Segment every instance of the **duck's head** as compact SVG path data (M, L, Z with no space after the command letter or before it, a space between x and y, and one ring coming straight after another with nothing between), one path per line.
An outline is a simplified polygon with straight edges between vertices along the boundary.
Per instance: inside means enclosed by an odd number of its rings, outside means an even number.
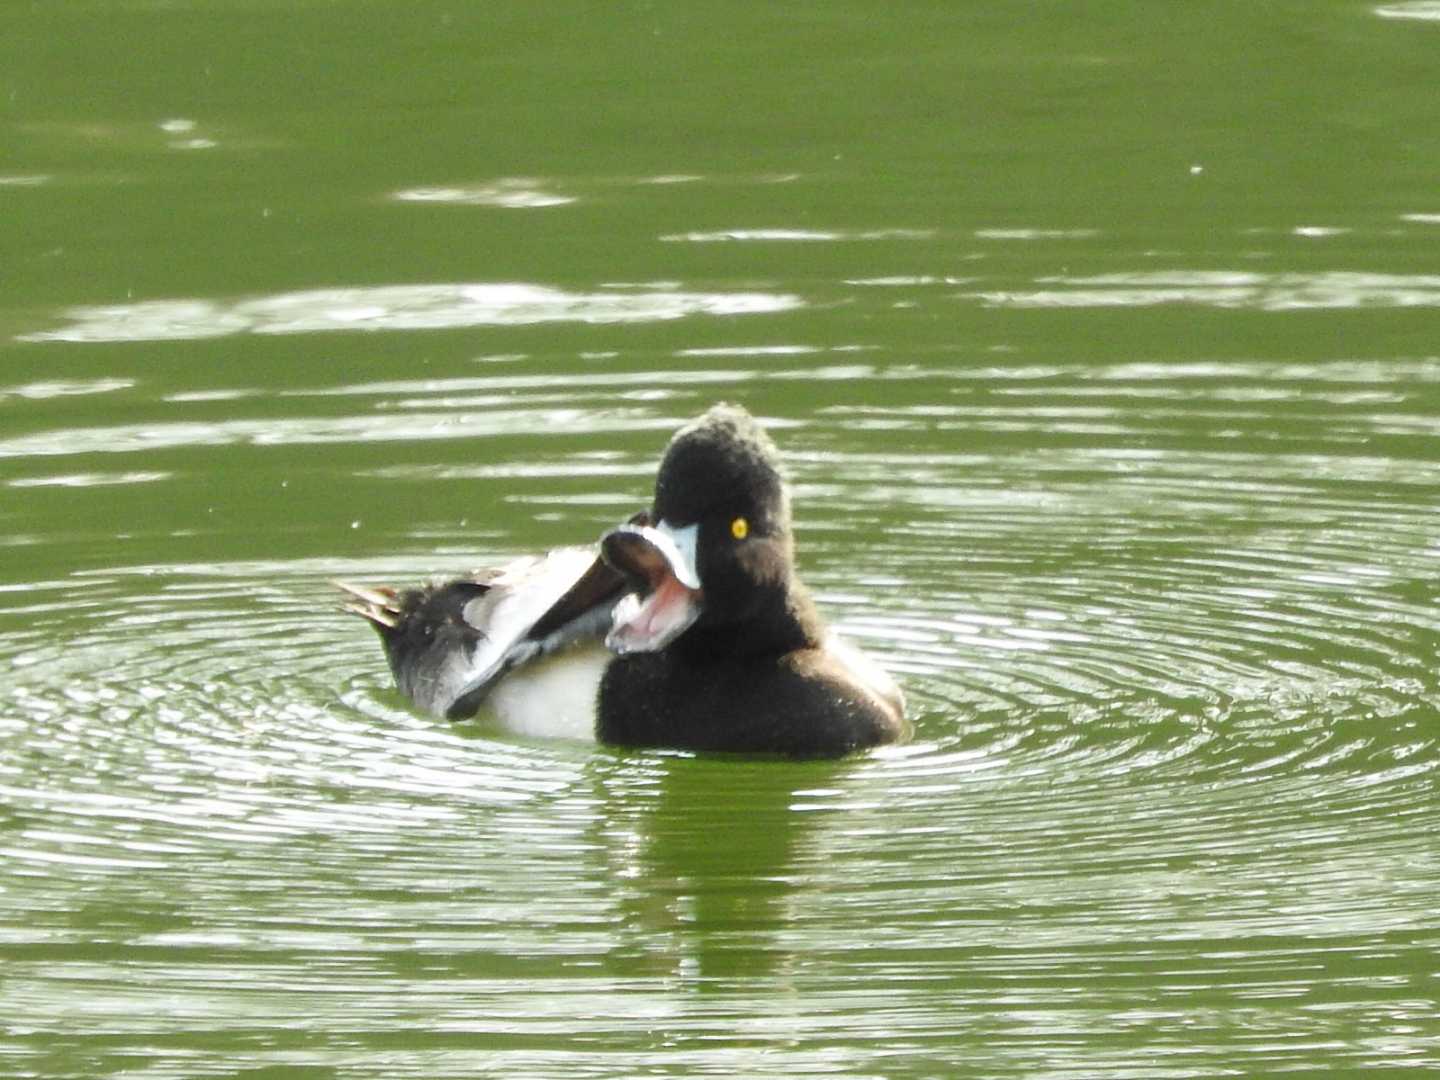
M719 404L675 433L660 464L649 523L625 525L607 534L602 541L603 558L628 579L635 590L617 605L607 644L619 653L659 651L686 634L736 635L734 645L765 647L778 635L787 647L794 647L795 628L779 624L793 621L791 597L796 591L789 501L773 442L749 413L737 406Z

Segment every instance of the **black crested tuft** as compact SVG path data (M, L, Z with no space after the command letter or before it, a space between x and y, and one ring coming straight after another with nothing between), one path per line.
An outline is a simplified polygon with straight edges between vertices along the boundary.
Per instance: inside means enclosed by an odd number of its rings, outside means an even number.
M746 516L752 529L771 534L789 531L789 507L776 447L757 421L742 407L720 403L678 431L667 448L657 476L654 510L656 517L679 527L715 514L730 513Z

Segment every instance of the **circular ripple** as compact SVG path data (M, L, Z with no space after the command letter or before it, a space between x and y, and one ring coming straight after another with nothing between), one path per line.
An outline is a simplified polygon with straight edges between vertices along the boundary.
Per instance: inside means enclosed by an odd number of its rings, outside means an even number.
M1147 370L998 372L988 385L914 369L927 401L887 408L846 401L775 427L794 479L802 570L829 617L902 677L917 730L913 742L840 763L775 764L514 740L413 715L390 690L378 645L362 623L335 612L328 577L399 582L521 553L541 530L592 535L643 492L661 427L704 397L628 407L653 437L585 458L568 446L487 460L474 477L418 465L357 466L369 486L495 484L530 534L436 519L413 525L401 555L148 566L83 573L9 589L0 608L4 822L6 1003L31 1033L29 1068L95 1073L103 1048L189 1039L282 1068L332 1068L344 1057L356 1075L543 1074L575 1043L632 1047L663 1024L667 1064L697 1076L768 1070L772 1023L803 1033L784 1048L795 1075L839 1072L836 1045L882 1069L865 1047L926 1040L935 1068L986 1073L1035 1076L1061 1042L1107 1075L1184 1076L1235 1066L1226 1032L1243 1027L1257 1042L1248 1071L1281 1071L1309 1060L1287 1040L1348 1046L1335 1062L1375 1069L1384 1055L1345 1034L1365 1026L1411 1048L1423 1027L1437 864L1437 548L1431 520L1440 467L1408 453L1424 413L1361 403L1348 417L1325 412L1346 374L1257 369L1219 385L1201 373L1171 383ZM226 1075L229 1056L174 1053L147 1076ZM455 1039L422 1052L388 1053L395 1029L420 1022ZM1283 434L1247 401L1284 394L1296 409ZM283 1035L295 1015L365 1051ZM945 1050L958 1015L970 1026L965 1060ZM1405 395L1371 370L1366 394ZM677 1004L676 992L704 989L706 1009ZM780 1011L765 1021L752 1008L757 991ZM590 502L567 483L579 468Z

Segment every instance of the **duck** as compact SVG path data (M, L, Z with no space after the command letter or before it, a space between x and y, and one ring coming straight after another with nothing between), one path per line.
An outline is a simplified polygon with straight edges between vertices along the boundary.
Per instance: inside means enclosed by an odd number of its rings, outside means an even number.
M455 579L402 590L335 582L348 595L346 610L367 620L378 633L397 688L419 711L453 720L485 711L511 734L583 737L614 746L829 759L905 739L910 733L902 690L879 665L828 627L797 573L790 497L775 444L757 420L741 406L721 402L675 432L660 460L651 505L606 532L595 546L562 548Z

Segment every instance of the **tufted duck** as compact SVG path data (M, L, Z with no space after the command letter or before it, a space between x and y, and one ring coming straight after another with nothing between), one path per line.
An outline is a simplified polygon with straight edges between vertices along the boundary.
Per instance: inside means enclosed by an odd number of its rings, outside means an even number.
M599 552L572 548L446 583L408 591L341 585L354 599L347 609L368 619L380 634L398 689L424 711L456 718L472 715L483 703L508 730L529 734L589 735L617 745L829 757L898 739L907 734L902 695L892 679L859 651L826 629L810 596L795 574L789 501L772 441L746 410L719 404L677 432L659 465L653 507L603 536Z

